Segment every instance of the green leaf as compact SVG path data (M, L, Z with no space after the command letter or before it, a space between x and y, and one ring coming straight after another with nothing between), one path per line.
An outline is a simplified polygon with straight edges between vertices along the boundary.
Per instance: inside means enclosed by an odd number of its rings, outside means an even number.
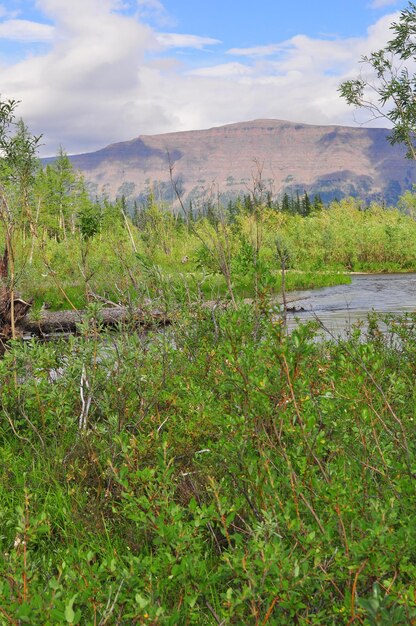
M188 603L191 608L193 608L194 607L196 603L198 598L198 594L188 599Z
M60 587L60 583L59 582L56 578L52 578L49 582L49 586L51 589L56 590Z
M66 606L64 614L66 619L67 623L72 624L74 621L75 617L75 613L73 609L73 605L76 598L78 594L75 594L69 601Z
M149 600L145 598L143 598L140 594L136 594L135 597L136 602L139 606L142 610L143 609L149 604Z

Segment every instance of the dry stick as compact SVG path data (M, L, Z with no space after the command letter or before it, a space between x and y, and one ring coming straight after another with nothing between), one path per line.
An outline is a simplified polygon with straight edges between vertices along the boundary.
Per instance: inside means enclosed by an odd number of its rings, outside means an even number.
M169 167L170 180L175 194L183 212L187 219L187 224L194 234L208 251L211 257L215 260L214 252L210 249L206 242L195 227L191 223L189 217L189 213L185 207L177 185L173 178L173 173L174 165L171 160L169 152L167 152ZM226 281L228 290L230 295L233 307L236 311L237 306L233 292L229 267L225 254L220 245L219 244L217 252L219 253L221 270ZM228 240L225 231L224 223L220 222L227 242ZM212 245L216 248L215 241Z
M282 282L281 289L283 305L283 323L286 328L287 322L287 306L286 283L286 253L277 239L276 245L278 258L279 258L281 266L281 278Z
M389 469L379 442L379 437L374 426L375 420L371 420L371 428L375 443L378 451L382 460L386 473L384 476L387 477ZM383 475L380 471L379 473ZM388 430L387 428L387 432L389 432ZM370 467L372 466L367 465Z
M108 621L114 611L115 606L122 587L124 583L124 577L121 581L116 593L115 594L114 599L110 607L109 605L111 598L112 597L109 597L105 611L106 615L101 619L98 626L104 626Z
M14 261L13 248L10 241L8 236L7 240L9 249L10 273L10 308L11 324L12 338L15 339L16 337L15 314L14 297L15 272L15 266Z
M38 437L41 443L43 449L45 449L45 444L43 439L39 431L34 424L27 415L25 411L24 411L22 407L20 407L20 409L24 418L29 424L35 433Z
M41 199L39 198L36 212L35 225L31 224L31 233L32 237L31 244L31 248L29 258L29 264L31 265L33 261L34 248L35 244L35 240L37 237L37 227L39 219L40 207L41 203Z
M262 623L262 626L265 626L267 623L270 617L276 603L279 599L279 597L277 594L273 599L267 611L264 619Z
M208 477L208 480L211 485L213 491L221 521L222 526L227 540L228 545L231 546L231 540L227 526L226 521L225 515L222 511L222 508L218 493L215 487L215 483L213 477Z
M214 542L216 546L219 553L221 551L221 547L219 543L218 539L215 533L212 525L211 522L207 522L207 526L213 538ZM191 478L188 478L189 482L190 482L195 496L198 504L201 507L202 502L197 489L194 483Z
M57 287L62 294L65 299L69 304L72 309L77 312L78 310L69 297L66 293L64 289L61 284L56 277L56 273L51 267L45 256L43 254L43 260L45 265L53 279L54 282Z
M15 271L12 239L13 233L13 219L11 211L6 198L2 189L1 198L1 202L2 208L0 214L0 218L4 225L6 234L6 246L8 258L8 264L10 268L10 309L11 323L12 339L16 338L14 302L14 291Z
M349 549L347 537L345 528L340 511L340 507L337 503L334 508L334 509L337 514L341 528L342 533L347 557L349 557Z
M395 581L396 581L398 574L397 570L395 570L393 578L390 583L387 589L384 587L385 590L387 595L389 594L393 586Z
M322 534L325 535L325 530L321 522L312 506L307 500L301 491L300 493L299 491L299 495L302 500L309 510L315 519L317 523Z
M236 306L231 280L231 275L230 266L231 268L230 247L228 233L226 227L224 216L222 210L220 214L220 202L219 191L217 191L217 203L218 211L220 215L220 224L224 238L225 242L225 251L219 243L218 248L220 254L220 258L222 258L221 265L223 268L223 273L226 279L228 290L230 294L234 307Z
M374 406L371 398L367 392L367 390L363 390L365 395L369 406L372 410L374 414L382 425L385 431L400 445L401 443L399 438L391 430L387 425L378 410ZM378 440L377 438L377 444L384 463L384 457L381 451Z
M230 476L234 484L240 491L243 495L246 501L253 513L256 518L256 520L260 523L264 521L264 517L263 517L255 506L248 494L246 489L241 484L237 483L233 474L229 473Z
M105 297L101 296L90 290L89 291L89 296L93 299L97 301L103 302L103 303L115 308L123 308L122 305L111 300L106 299Z
M120 242L120 245L117 250L118 255L117 257L120 261L124 268L127 272L133 286L136 290L139 290L139 286L132 272L130 267L127 262L127 261L124 255L123 257L124 252L123 249L122 242Z
M15 621L0 605L0 613L6 617L7 620L8 618L9 623L14 625L17 626L18 626L20 622Z
M219 616L217 614L213 608L207 600L205 600L205 605L213 617L216 622L219 626L223 625L225 622L224 620L220 620Z
M32 448L36 454L38 452L37 448L34 445L30 440L29 438L24 437L17 432L12 420L10 416L7 411L3 408L3 412L7 419L12 430L14 434L19 440L27 442Z
M310 453L319 467L321 471L326 482L330 485L330 481L325 470L322 465L321 461L319 459L315 454L312 449L307 439L305 431L305 426L299 409L294 390L290 375L288 364L284 353L282 356L286 375L292 399L295 409L296 414L302 429L302 431L305 437L305 443Z
M296 490L295 484L297 483L297 476L292 467L291 461L287 455L285 450L282 449L282 452L288 466L289 472L289 478L291 486L293 499L294 501L297 518L301 523L301 517L300 517L298 497Z
M24 524L23 547L23 601L26 602L28 595L28 589L27 566L27 531L29 527L29 498L28 493L25 487L25 517Z
M293 478L291 473L290 479L293 495L294 500L299 521L301 521L299 511L297 499L294 485L292 481ZM341 599L344 599L344 594L334 580L329 577L329 581L336 591ZM296 541L294 548L294 550L298 544L300 548L305 554L305 549L302 544L298 539L296 534L292 530L292 535L295 537ZM286 453L284 448L282 446L281 450L282 454L286 461L288 465L289 469L291 469L290 461ZM317 566L327 577L328 573L325 569L322 564L318 564ZM278 498L279 505L283 513L283 505ZM293 471L296 480L297 479L296 475ZM273 467L277 467L272 463Z
M366 559L359 568L356 573L354 579L351 592L351 617L348 623L349 624L353 623L354 620L355 622L356 617L358 617L355 612L355 601L356 589L358 581L359 576L365 567L367 563L368 559Z
M303 432L305 434L304 424L299 409L294 391L293 385L291 379L287 361L285 356L283 354L283 362L285 367L285 371L296 413ZM325 535L325 530L315 511L311 505L306 499L304 495L299 490L299 496L307 507L315 519L323 535ZM310 447L305 436L305 442L310 452L321 470L325 480L329 485L329 481L330 482L324 469L319 459L314 453ZM299 512L297 509L298 519L299 517ZM288 460L286 453L285 456Z
M126 213L121 205L120 207L125 223L130 239L132 246L134 252L137 253L137 249L135 243L130 227Z
M80 385L81 411L78 421L78 426L79 430L86 430L88 417L89 412L92 399L92 393L91 395L90 385L87 377L85 365L83 365L81 377L80 381ZM85 399L84 386L87 391L87 399Z

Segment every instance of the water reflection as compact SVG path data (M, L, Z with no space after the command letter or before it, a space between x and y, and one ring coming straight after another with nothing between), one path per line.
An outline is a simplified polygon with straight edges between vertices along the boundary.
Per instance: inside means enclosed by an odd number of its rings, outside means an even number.
M288 320L289 328L293 328L297 323L296 319L300 321L312 320L318 318L326 329L336 335L345 334L355 323L362 322L365 327L368 314L373 311L382 317L387 314L399 314L409 312L416 312L416 273L403 274L353 275L350 285L340 285L314 290L291 292L287 295L289 306L304 310L294 315L290 315Z

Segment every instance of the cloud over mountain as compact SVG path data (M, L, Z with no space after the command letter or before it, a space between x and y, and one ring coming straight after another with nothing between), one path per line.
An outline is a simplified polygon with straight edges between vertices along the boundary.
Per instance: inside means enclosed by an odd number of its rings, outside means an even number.
M362 54L382 46L389 37L389 27L395 15L383 16L368 29L366 36L353 38L310 37L302 34L267 45L221 49L221 42L215 37L161 31L159 26L145 24L145 16L151 13L162 23L169 23L163 4L158 0L139 0L134 11L125 8L132 3L109 0L37 0L36 5L44 19L43 23L0 14L0 36L32 43L20 57L0 57L2 96L22 100L19 112L35 134L43 133L43 154L54 154L61 144L68 152L93 150L104 144L142 133L157 133L206 127L255 118L288 118L309 123L352 123L352 113L338 96L337 89L341 79L357 74L357 60ZM181 57L182 49L195 52L194 56Z

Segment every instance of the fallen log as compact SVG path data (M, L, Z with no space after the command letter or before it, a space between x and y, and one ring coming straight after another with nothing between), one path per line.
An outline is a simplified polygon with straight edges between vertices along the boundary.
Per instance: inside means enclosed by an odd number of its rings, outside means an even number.
M74 311L62 311L56 312L42 311L39 319L34 319L27 315L18 322L18 330L23 334L28 334L40 337L52 334L61 333L77 333L79 330L79 325L83 323L87 315L86 310ZM107 327L114 327L120 324L126 324L148 328L154 326L168 325L172 321L162 312L157 310L149 311L138 308L132 309L125 307L118 307L116 308L103 308L97 313L96 320L98 324Z

